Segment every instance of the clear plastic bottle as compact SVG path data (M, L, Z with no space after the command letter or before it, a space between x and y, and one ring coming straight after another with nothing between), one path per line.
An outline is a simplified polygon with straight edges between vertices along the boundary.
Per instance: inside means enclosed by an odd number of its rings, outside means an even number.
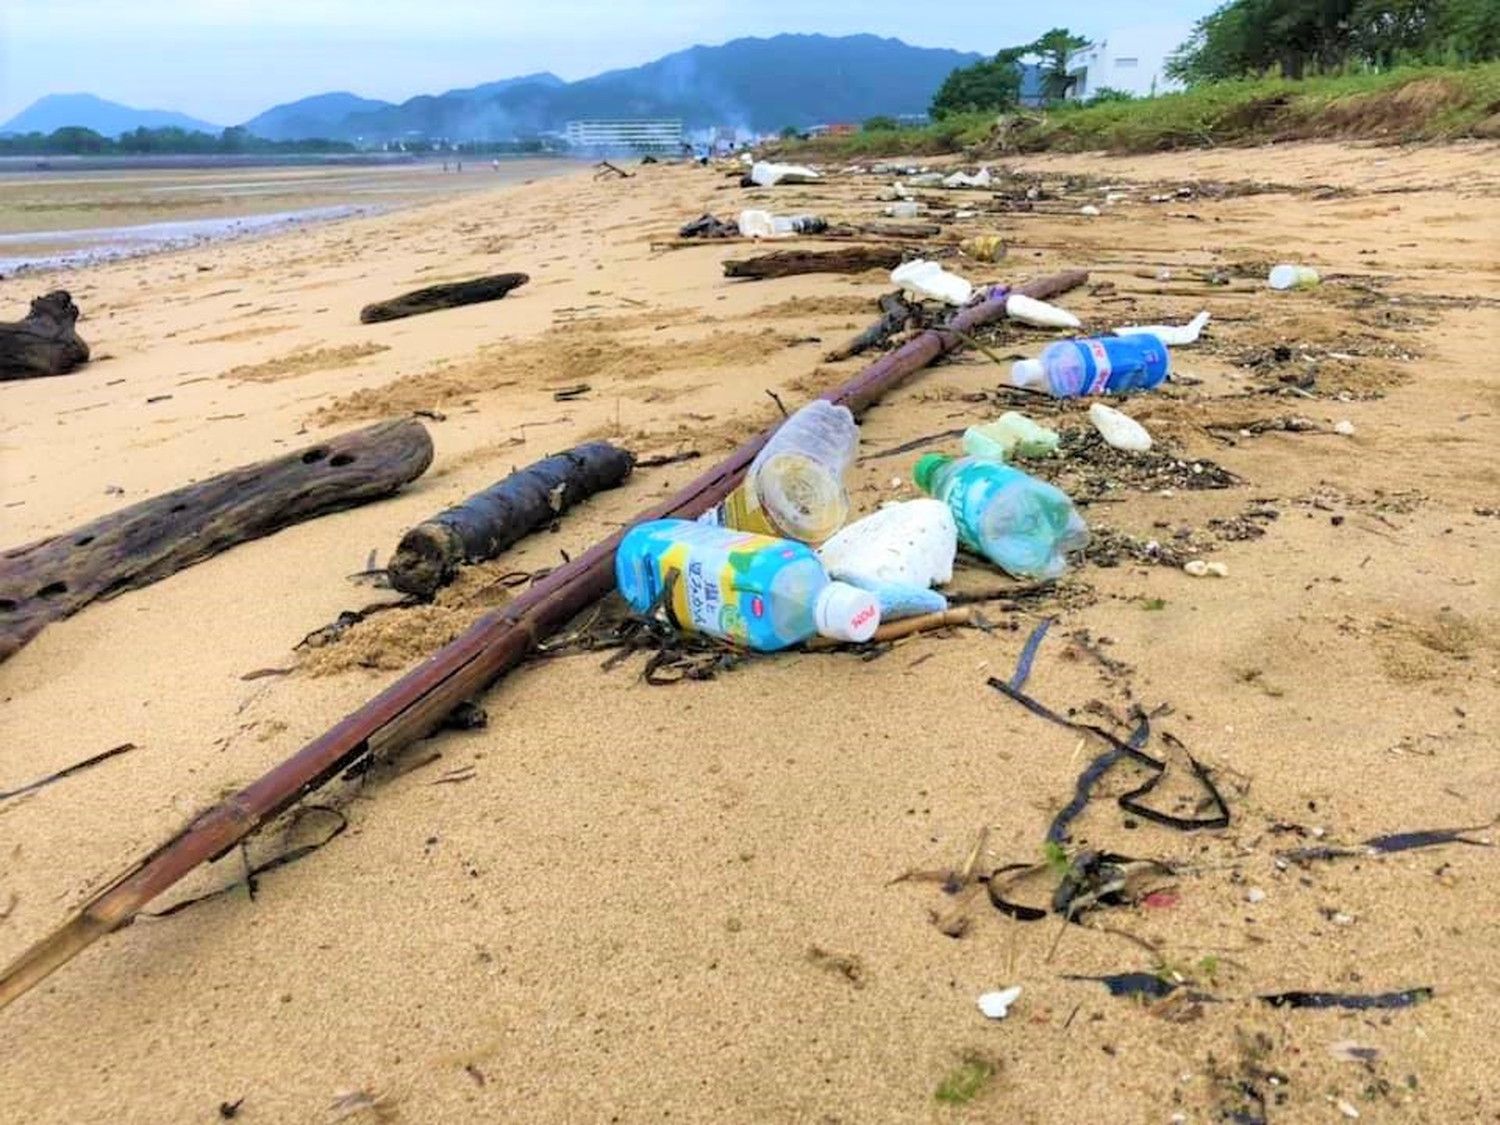
M919 489L948 504L957 526L959 543L1013 575L1044 580L1060 577L1067 568L1066 553L1082 549L1089 541L1088 529L1065 493L1008 465L969 457L956 459L931 453L918 461L913 474Z
M776 238L787 237L797 234L816 234L827 230L828 224L822 217L810 215L779 216L765 210L744 210L739 214L738 225L741 235L753 238Z
M1039 358L1018 361L1012 366L1011 381L1016 386L1045 391L1059 398L1064 398L1152 389L1168 378L1170 371L1170 356L1167 346L1152 334L1136 334L1127 336L1065 340L1050 345Z
M702 522L815 544L823 542L841 528L849 516L850 502L844 479L857 454L858 427L848 408L816 399L786 420L754 459L741 485L720 505L702 517Z
M681 520L662 520L641 524L626 532L615 555L618 590L637 612L649 612L659 601L675 627L724 639L761 651L777 651L819 635L859 643L871 638L881 620L876 595L830 579L820 561L806 544ZM668 581L673 582L670 596L661 598Z

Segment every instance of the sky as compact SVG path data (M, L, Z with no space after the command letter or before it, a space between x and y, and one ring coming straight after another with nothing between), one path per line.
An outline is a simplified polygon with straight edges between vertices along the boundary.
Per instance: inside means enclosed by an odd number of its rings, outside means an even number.
M1001 0L933 5L901 0L291 0L0 0L0 122L47 93L91 93L139 108L174 109L220 125L237 124L276 104L338 89L392 101L547 69L571 81L610 69L634 66L688 46L784 32L873 33L917 44L992 53L1062 24L1095 40L1124 25L1189 25L1215 6L1213 0L1071 0L1049 5L1005 4Z

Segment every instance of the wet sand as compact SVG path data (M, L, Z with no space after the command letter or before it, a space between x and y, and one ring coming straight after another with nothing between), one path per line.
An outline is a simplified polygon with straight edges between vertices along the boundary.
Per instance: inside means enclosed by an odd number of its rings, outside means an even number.
M1084 501L1095 544L1069 579L1038 599L975 563L959 571L993 628L910 639L879 656L797 652L665 688L642 682L643 656L605 671L601 652L533 662L486 696L487 730L439 735L390 768L321 793L351 821L334 843L244 889L111 936L0 1016L0 1121L212 1121L230 1104L244 1121L1270 1122L1492 1121L1500 1082L1486 1065L1500 1013L1500 848L1459 845L1327 862L1286 860L1282 851L1495 819L1500 389L1483 358L1500 348L1496 145L1393 150L1322 145L1197 155L1029 158L1009 209L957 224L956 233L1006 232L1008 260L961 267L975 281L1015 281L1080 265L1092 284L1062 300L1092 327L1216 316L1202 345L1177 351L1172 385L1121 405L1154 433L1163 454L1125 459L1090 442L1082 405L1029 404L1068 436L1069 460L1036 467ZM881 177L849 175L808 187L744 192L720 169L651 167L627 181L569 178L62 275L99 361L67 378L0 385L0 544L18 545L151 495L374 418L428 410L438 459L399 497L286 530L55 624L0 668L0 791L129 740L141 749L0 807L0 961L9 960L193 814L282 760L509 595L503 577L572 557L778 416L768 389L792 407L860 369L820 356L872 320L885 275L726 282L720 265L749 246L652 247L707 209L727 217L751 201L853 222L879 216ZM1025 636L1049 616L1028 689L1053 708L1125 735L1134 705L1155 713L1150 751L1169 759L1167 780L1143 802L1179 816L1207 815L1187 754L1210 770L1231 811L1228 829L1183 833L1124 811L1116 799L1147 779L1133 768L1110 776L1072 830L1072 844L1165 863L1131 889L1154 897L1089 913L1083 926L1020 922L992 908L982 885L952 897L919 873L972 868L1043 862L1043 835L1100 746L1033 716L986 685L1013 670ZM537 456L602 436L649 456L698 449L699 462L644 470L420 607L382 613L311 653L293 646L340 613L391 597L354 577L416 522ZM911 379L866 415L852 487L858 511L910 495L910 467L939 437L895 457L881 452L1015 408L996 363L973 350ZM501 302L379 325L357 324L361 305L425 283L518 268L533 281ZM1412 1009L1361 1012L1276 1009L1256 997L1292 990L1378 994L1417 986L1435 993ZM1085 975L1148 972L1185 987L1162 1001L1117 1000ZM1275 295L1259 279L1286 257L1322 270L1321 289ZM326 830L315 814L264 833L252 863ZM162 907L240 879L237 855L189 879ZM996 355L1035 354L1050 337L1011 325L984 336ZM986 1021L975 999L1010 984L1025 990L1005 1021ZM0 287L14 307L55 279L42 274ZM1226 563L1227 579L1192 579L1180 566L1193 557ZM1042 875L1011 893L1044 907L1056 880ZM557 403L552 391L582 381L589 394Z

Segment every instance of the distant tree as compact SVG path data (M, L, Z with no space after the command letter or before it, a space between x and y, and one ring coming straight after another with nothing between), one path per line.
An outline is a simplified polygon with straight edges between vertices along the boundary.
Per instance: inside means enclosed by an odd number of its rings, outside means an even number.
M934 120L941 120L951 114L977 111L996 112L1012 107L1019 102L1021 82L1020 57L1027 52L1025 48L1010 48L999 52L994 58L951 71L931 103L930 114Z
M862 125L862 129L866 132L889 131L898 130L899 124L895 118L887 115L878 115L865 120Z
M1064 28L1054 28L1046 33L1028 47L1027 52L1041 57L1043 96L1046 101L1060 101L1066 98L1077 81L1070 73L1069 60L1073 54L1091 45L1090 41Z
M785 140L796 139L799 135L799 131L795 126L787 125L780 130L780 137Z
M54 131L44 140L44 151L52 153L66 154L103 153L110 147L111 143L109 139L91 129L75 126L65 126Z

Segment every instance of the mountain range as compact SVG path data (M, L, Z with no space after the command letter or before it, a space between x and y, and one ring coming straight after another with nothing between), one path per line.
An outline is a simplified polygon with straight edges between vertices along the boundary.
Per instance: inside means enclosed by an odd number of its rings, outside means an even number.
M923 113L948 73L984 57L976 53L910 46L899 40L872 36L781 35L766 39L745 38L714 47L695 46L637 67L612 71L571 83L545 71L392 104L343 92L322 94L274 107L243 123L250 132L274 141L313 137L375 143L417 136L455 140L503 140L561 130L569 119L597 117L679 117L688 129L725 126L766 133L789 125L800 128L826 122L858 122L875 115ZM45 97L0 127L3 132L50 131L62 125L81 125L112 136L143 125L171 125L217 132L218 128L179 114L135 110L86 95Z

